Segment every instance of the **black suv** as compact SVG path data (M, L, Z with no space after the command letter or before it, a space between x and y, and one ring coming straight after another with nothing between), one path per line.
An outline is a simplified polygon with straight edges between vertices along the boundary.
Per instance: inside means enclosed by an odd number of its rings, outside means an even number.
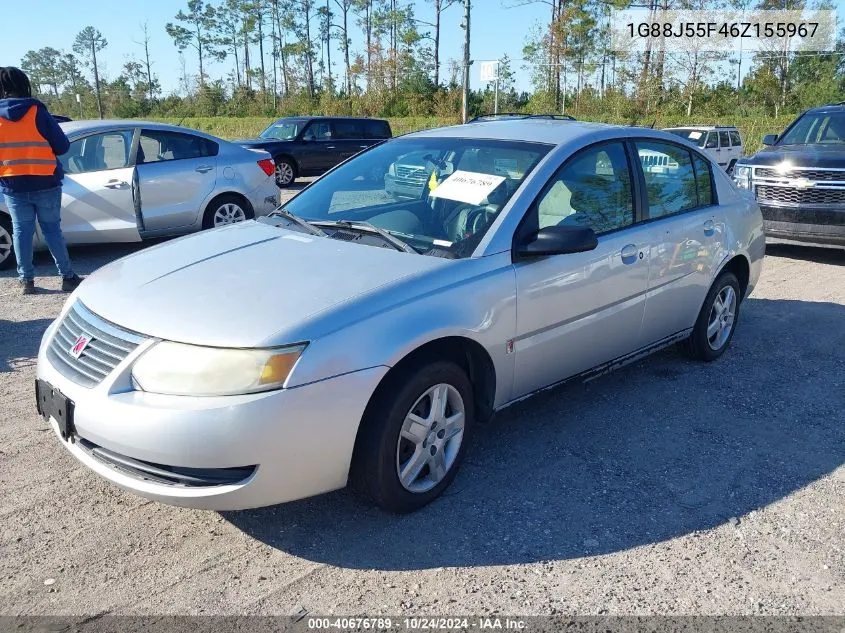
M389 124L386 120L363 118L341 117L304 116L278 119L260 134L258 138L235 141L245 147L265 150L271 154L276 164L275 177L278 186L283 188L292 184L297 177L319 176L341 162L359 152L392 136Z
M803 113L780 135L767 135L762 141L768 147L751 157L740 159L735 166L733 177L738 187L752 191L762 211L767 237L819 245L845 245L845 102L811 109Z

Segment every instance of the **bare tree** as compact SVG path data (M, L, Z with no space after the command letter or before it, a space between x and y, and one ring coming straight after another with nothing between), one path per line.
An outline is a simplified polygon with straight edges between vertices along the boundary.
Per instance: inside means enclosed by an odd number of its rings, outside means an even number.
M101 120L104 116L100 90L100 81L97 58L97 53L102 50L108 45L107 41L99 31L90 25L81 30L77 35L74 41L73 50L84 59L91 66L93 71L96 99L99 117Z

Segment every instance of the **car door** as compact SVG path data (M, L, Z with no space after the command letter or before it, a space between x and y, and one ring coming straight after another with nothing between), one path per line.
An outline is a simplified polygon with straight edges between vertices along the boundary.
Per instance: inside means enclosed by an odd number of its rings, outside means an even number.
M650 227L652 239L649 256L649 281L641 337L641 346L646 346L674 335L679 335L693 326L709 287L722 223L717 215L710 162L685 147L661 140L635 140L633 144L640 159L641 175L645 184L644 225ZM662 157L665 168L656 171L647 164L655 156Z
M334 157L332 166L338 164L365 149L372 143L366 140L365 136L364 121L357 119L335 119L331 124L337 152Z
M704 146L705 151L712 159L718 163L721 162L719 150L719 143L718 132L712 131L707 134Z
M62 207L61 211L62 229L67 243L130 242L141 240L138 229L132 183L135 169L131 157L135 129L126 128L85 135L71 140L69 151L59 158L65 174L62 190Z
M142 229L145 233L174 231L195 224L205 202L214 190L217 178L217 157L218 145L212 141L190 133L141 128L137 155L137 169Z
M650 229L635 222L636 183L632 176L631 157L622 141L612 141L585 148L566 161L547 185L523 221L519 234L558 224L578 224L590 226L598 234L598 247L593 251L520 261L515 264L517 295L517 335L514 342L515 363L514 394L518 397L585 371L634 351L638 345L648 278L648 237Z
M728 131L718 131L720 148L719 158L718 162L721 167L727 168L733 156L733 151L730 136Z
M331 124L328 120L316 120L311 122L303 132L301 140L303 144L303 149L300 158L300 168L302 172L312 174L322 174L337 163L334 155L337 149Z

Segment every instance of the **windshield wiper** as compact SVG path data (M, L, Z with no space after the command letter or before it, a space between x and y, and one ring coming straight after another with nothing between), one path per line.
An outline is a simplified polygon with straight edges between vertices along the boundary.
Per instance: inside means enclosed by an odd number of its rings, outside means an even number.
M392 246L398 250L410 253L420 254L415 248L387 231L378 227L371 223L366 221L338 220L328 220L324 221L316 221L312 223L318 227L342 227L358 231L374 233L381 237Z
M282 217L299 226L311 234L326 237L326 233L317 227L307 222L301 218L286 210L280 207L268 215L268 217L278 216Z

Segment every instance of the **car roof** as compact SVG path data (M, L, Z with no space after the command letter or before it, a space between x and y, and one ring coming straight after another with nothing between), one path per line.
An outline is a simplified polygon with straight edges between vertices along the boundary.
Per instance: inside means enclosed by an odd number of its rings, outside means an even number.
M142 127L149 129L190 133L217 141L222 140L201 131L191 128L164 123L132 119L106 119L102 120L78 120L60 123L60 127L66 134L75 135L91 132L104 131L115 129Z
M560 121L544 119L505 119L499 120L485 121L419 131L404 135L400 138L449 137L524 141L558 145L572 141L580 137L590 136L596 132L617 129L631 129L623 126L577 121Z
M727 126L713 125L702 125L692 124L690 125L676 126L664 128L661 129L668 130L676 130L683 129L702 130L712 131L721 130L737 130L736 126L732 125Z
M372 121L387 122L386 119L367 117L341 116L321 115L302 115L300 116L281 117L276 121L301 121L324 120L341 120L364 121Z
M807 112L812 113L819 113L840 112L845 111L845 102L840 102L833 104L829 104L809 109Z

